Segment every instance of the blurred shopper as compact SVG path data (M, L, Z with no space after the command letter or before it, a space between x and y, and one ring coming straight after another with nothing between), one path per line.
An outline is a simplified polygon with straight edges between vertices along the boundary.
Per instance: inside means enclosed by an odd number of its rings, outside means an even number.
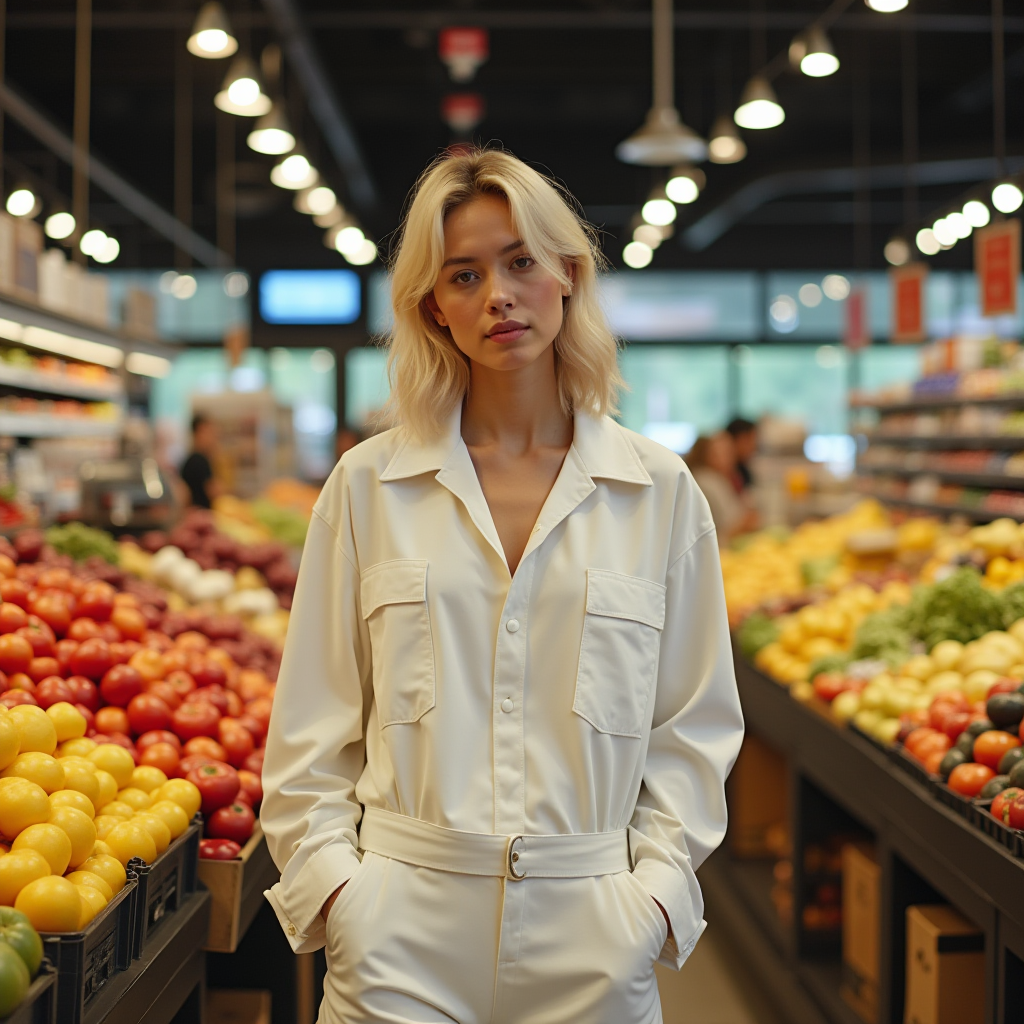
M654 962L680 968L706 927L696 870L722 839L726 822L724 782L743 737L714 527L707 504L677 456L610 419L619 383L615 342L598 303L596 238L555 185L506 152L472 150L438 160L421 178L409 208L392 277L391 412L398 425L347 451L320 495L305 546L267 746L261 819L282 878L268 896L295 951L327 950L321 1023L434 1021L647 1024L661 1019Z
M737 535L757 528L758 521L757 513L747 505L737 492L735 484L737 465L735 444L729 430L723 430L711 436L698 437L686 459L688 465L709 504L720 544L726 544Z
M193 416L191 427L192 439L192 451L181 466L180 475L189 492L189 504L204 508L212 508L212 501L222 493L223 489L214 476L211 459L215 452L218 441L218 430L215 421L203 414Z
M726 430L733 440L736 463L734 477L741 493L749 489L753 483L753 475L750 465L757 451L758 441L758 431L757 424L741 417L736 417L727 425Z

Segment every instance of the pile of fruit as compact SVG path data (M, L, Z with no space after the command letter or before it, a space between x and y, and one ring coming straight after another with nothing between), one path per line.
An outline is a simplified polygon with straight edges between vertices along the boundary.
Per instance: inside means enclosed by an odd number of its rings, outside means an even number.
M0 1017L5 1018L23 1002L32 981L38 973L43 957L42 941L26 915L8 906L1 906L0 911Z

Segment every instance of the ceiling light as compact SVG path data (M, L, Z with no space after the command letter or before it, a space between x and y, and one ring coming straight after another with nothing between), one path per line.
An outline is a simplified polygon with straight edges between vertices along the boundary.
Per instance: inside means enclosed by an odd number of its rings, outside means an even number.
M360 244L353 252L343 254L348 262L353 265L362 266L369 264L377 257L377 247L370 239L364 238Z
M992 203L999 212L1006 214L1012 213L1021 207L1024 195L1018 186L1008 181L995 186L992 192Z
M197 281L195 277L189 274L180 274L176 276L171 284L170 292L176 299L183 300L187 300L194 296L197 290Z
M202 58L213 59L225 58L235 53L238 47L236 38L232 35L228 18L221 4L217 2L207 2L199 11L186 45L188 50L194 55Z
M275 165L271 172L271 181L277 186L288 189L302 189L315 185L318 179L318 173L305 156L299 153L293 153L285 158Z
M798 292L798 296L802 304L809 308L814 308L821 304L822 298L822 291L819 285L813 282L809 282L802 285Z
M633 231L632 236L633 241L640 242L646 245L653 250L657 249L663 240L662 231L659 227L643 222L637 225Z
M942 247L931 228L922 228L916 233L915 242L917 247L923 254L931 256L937 254Z
M767 79L759 75L751 78L745 87L734 115L735 122L741 127L749 129L768 129L781 124L785 118L785 113L778 101L774 91Z
M894 266L901 266L909 262L911 255L911 250L909 244L901 237L893 237L886 245L884 249L884 255L887 262Z
M39 200L32 190L26 187L20 187L12 191L8 197L6 203L7 212L13 216L22 218L34 216L38 211L41 204Z
M676 167L670 172L670 176L665 188L666 195L672 202L684 205L694 202L698 197L701 190L706 183L706 177L701 170L687 165L681 165Z
M59 240L67 238L74 233L76 225L75 218L68 212L62 211L50 215L44 223L44 232L50 239Z
M354 225L347 225L338 231L334 239L334 248L346 258L358 252L365 238L364 232L358 227Z
M93 259L102 264L108 264L114 261L118 256L120 252L120 247L118 242L115 238L107 236L97 251L92 253Z
M959 239L959 236L953 226L946 218L940 218L932 224L932 231L936 239L942 247L948 248L954 246Z
M789 53L791 63L809 77L826 77L835 73L840 65L830 41L824 31L818 27L812 27L794 39L790 46Z
M337 206L335 193L329 187L320 185L298 192L293 203L294 208L299 212L311 215L320 215L325 214Z
M336 202L332 208L324 213L314 215L313 220L315 225L322 228L328 228L340 223L345 218L345 211L343 206Z
M240 56L235 59L224 80L221 91L217 93L214 99L215 105L222 111L240 116L259 116L268 113L272 107L271 99L262 91L259 73L254 62L248 57Z
M973 227L963 213L956 211L947 215L946 222L952 229L959 239L967 239L973 231Z
M882 13L893 13L904 9L908 4L908 0L865 0L866 5L873 10Z
M746 146L739 134L733 121L726 115L721 115L716 120L712 128L710 140L708 144L708 155L711 162L721 164L728 164L738 162L746 156Z
M826 297L834 301L840 301L844 300L849 296L851 288L849 280L845 276L838 274L830 274L825 276L822 282L822 290Z
M653 258L653 249L643 242L634 240L628 243L624 248L622 254L623 262L632 269L641 269L649 265Z
M799 312L796 301L789 294L781 294L774 299L769 308L769 315L774 329L780 333L792 333L799 325Z
M234 271L225 275L222 284L223 290L228 297L233 298L239 298L245 295L249 289L249 279L246 273L239 271Z
M962 212L964 216L972 227L979 228L986 226L990 220L990 213L987 206L982 202L978 200L971 200L964 204Z
M82 253L86 255L95 257L97 253L101 252L108 238L105 232L99 229L92 229L85 232L79 243L79 247Z
M269 155L281 155L289 152L295 147L296 139L290 128L282 104L279 102L274 104L269 112L260 117L247 137L247 143L250 148L257 152Z
M644 221L655 226L665 226L674 222L677 215L676 207L672 201L668 199L664 188L655 188L641 209L641 215Z
M639 130L617 146L616 155L622 162L647 166L664 166L686 161L700 161L707 157L707 145L703 139L680 121L677 110L673 107L655 107L650 110L644 123Z

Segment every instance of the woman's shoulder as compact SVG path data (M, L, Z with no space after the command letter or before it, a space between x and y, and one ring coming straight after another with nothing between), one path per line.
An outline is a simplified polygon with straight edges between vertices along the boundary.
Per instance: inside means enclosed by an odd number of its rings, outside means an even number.
M365 483L377 479L389 464L404 441L400 428L393 428L374 435L354 446L344 453L329 476L314 507L315 512L330 523L334 525L339 509L347 502L346 493L354 486L362 490Z

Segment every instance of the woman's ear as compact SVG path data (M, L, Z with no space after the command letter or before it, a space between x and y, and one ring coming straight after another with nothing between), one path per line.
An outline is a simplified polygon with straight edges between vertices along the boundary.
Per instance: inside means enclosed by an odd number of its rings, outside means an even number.
M447 326L446 320L441 311L432 292L427 294L423 300L434 319L439 326L443 327Z

